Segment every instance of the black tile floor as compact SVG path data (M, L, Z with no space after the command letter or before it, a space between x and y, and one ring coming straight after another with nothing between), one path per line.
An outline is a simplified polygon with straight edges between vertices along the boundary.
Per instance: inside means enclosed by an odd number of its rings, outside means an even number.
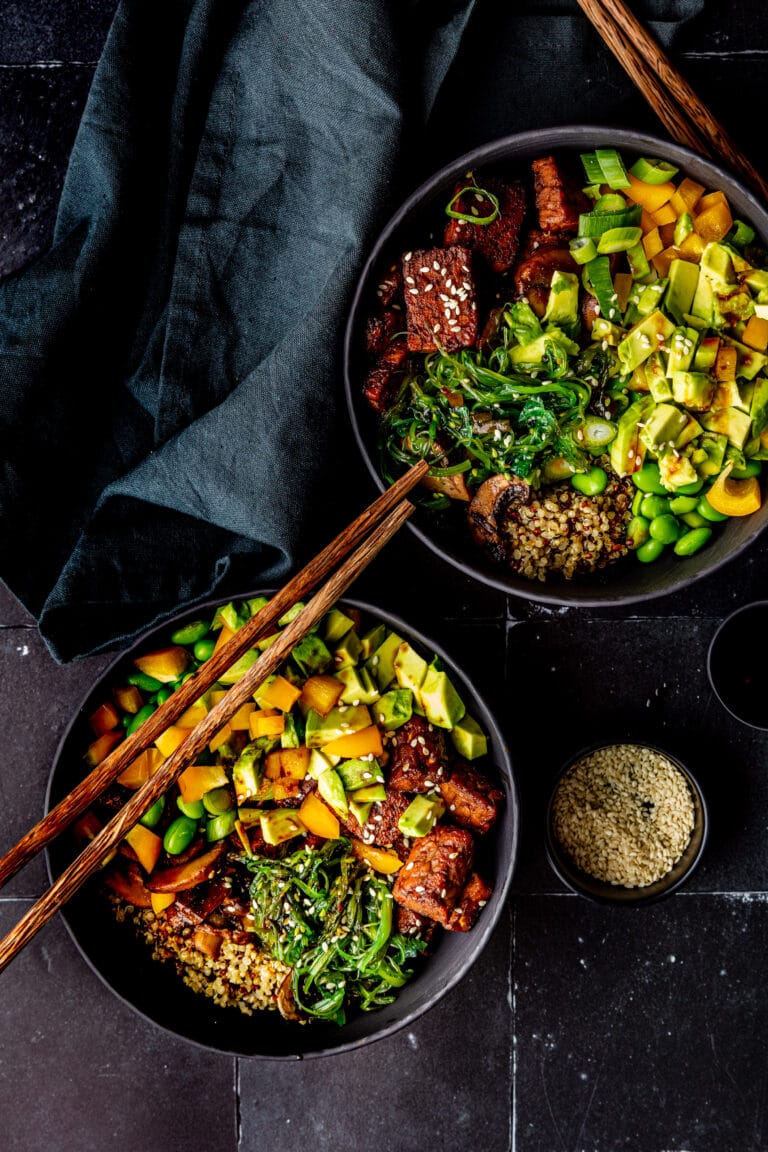
M100 1152L111 1146L134 1152L284 1152L305 1147L345 1152L416 1152L426 1147L469 1152L764 1152L768 1147L768 1002L764 978L768 936L768 739L733 722L715 703L703 674L706 648L718 620L735 606L764 594L768 543L757 544L735 563L687 591L627 611L544 609L474 585L404 536L363 576L353 593L413 620L466 665L501 722L512 752L521 793L522 840L512 897L487 948L465 980L409 1028L356 1053L293 1064L231 1059L193 1047L150 1026L114 997L84 963L60 922L52 922L0 978L0 1149L4 1152ZM613 733L660 741L687 761L700 777L710 805L711 838L700 868L685 888L666 902L634 912L598 908L565 892L546 864L541 832L549 783L563 758L594 739ZM114 5L110 0L78 4L0 2L0 273L7 274L29 262L47 244L71 142ZM0 588L0 850L13 843L42 812L48 769L71 713L110 657L101 655L61 667L52 660L23 607ZM764 104L768 16L757 0L727 8L706 2L676 40L676 54L691 79L758 163L768 164L766 136L752 129ZM594 119L656 129L652 117L595 40ZM469 73L489 88L457 118L458 150L504 130L504 108L493 99L494 62L478 74L469 60L451 74L446 100ZM0 932L45 889L44 868L37 860L0 893ZM479 2L471 35L501 57L514 19L494 38L498 7ZM636 10L661 23L695 7L648 1ZM541 106L544 121L567 120L553 98ZM550 10L578 20L576 5L563 0ZM557 709L557 725L540 706L544 697ZM516 15L527 19L535 3L525 3Z

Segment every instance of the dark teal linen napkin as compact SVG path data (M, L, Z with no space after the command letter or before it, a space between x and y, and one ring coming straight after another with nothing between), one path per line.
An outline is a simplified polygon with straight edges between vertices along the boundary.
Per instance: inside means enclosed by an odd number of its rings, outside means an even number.
M341 394L340 343L349 298L369 245L399 200L437 164L495 135L557 122L619 122L624 98L637 113L629 82L608 64L612 93L589 81L606 68L607 54L595 57L595 36L573 3L490 5L463 0L335 1L170 0L121 5L98 67L68 169L51 251L0 288L0 577L35 616L49 649L60 661L118 645L185 604L219 593L263 586L283 579L374 495L348 459L354 451ZM699 11L700 0L657 1L643 12L666 42L681 20Z

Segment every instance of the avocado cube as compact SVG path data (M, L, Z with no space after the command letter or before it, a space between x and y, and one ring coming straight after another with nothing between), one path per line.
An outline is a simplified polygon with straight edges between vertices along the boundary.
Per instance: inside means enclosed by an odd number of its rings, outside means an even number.
M316 633L310 633L301 640L292 650L291 657L302 673L306 677L322 673L329 669L333 661L332 655L325 643Z
M697 265L681 259L673 259L670 264L668 284L665 296L665 307L678 324L682 324L684 315L690 312L695 294L700 273Z
M374 710L377 722L386 730L393 730L401 726L412 717L414 697L411 689L398 688L391 690L383 695L377 703Z
M669 343L669 353L667 367L667 374L670 378L675 371L691 369L699 337L699 333L695 329L685 326L679 326L673 333Z
M702 433L702 426L693 416L687 413L687 423L674 442L674 447L679 450L684 447Z
M420 689L420 699L421 705L428 720L437 727L451 729L464 715L466 711L465 705L446 673L429 667Z
M658 458L658 463L661 481L664 486L672 491L698 481L698 475L690 459L676 450L666 452Z
M606 343L612 347L616 347L626 335L626 330L609 320L601 316L598 316L594 318L591 334L591 339L595 342Z
M232 768L232 776L237 802L239 804L258 795L260 783L263 771L263 762L260 751L252 742L244 747Z
M672 404L664 403L658 405L646 419L640 434L641 439L648 448L655 449L667 443L674 443L676 439L687 423L687 415Z
M323 637L328 643L332 644L342 639L354 626L354 621L341 610L337 608L333 608L324 618L322 624L322 633Z
M342 781L335 768L328 768L317 778L317 789L322 799L344 820L348 813L348 803L345 789Z
M428 834L445 810L445 805L440 798L420 794L416 796L398 819L398 827L402 834L409 837L422 837Z
M467 713L456 723L451 731L451 739L458 753L468 760L476 759L486 754L488 745L487 737L478 723L470 714Z
M283 628L294 621L307 605L304 601L297 601L293 606L286 611L278 620L278 627Z
M277 809L260 813L259 819L262 835L265 842L271 845L277 845L296 836L306 834L306 829L299 819L296 811L288 809Z
M303 728L303 718L296 717L291 714L286 714L284 718L284 729L280 737L280 744L282 748L297 748L302 744Z
M705 477L717 475L722 469L728 444L728 438L724 435L704 431L698 440L692 458L698 474Z
M676 371L672 378L673 395L676 402L687 408L697 412L706 411L711 405L715 389L715 380L706 373L690 371Z
M358 664L362 649L360 640L355 630L350 630L333 648L332 659L335 671Z
M408 642L403 641L398 648L394 658L394 673L400 687L410 689L418 702L419 699L419 691L427 673L428 666L426 662L412 647Z
M347 792L355 792L359 789L374 784L384 784L384 777L380 765L375 759L370 761L354 758L340 762L335 769Z
M307 769L307 773L312 779L319 780L320 776L328 769L334 766L333 760L317 748L312 748L309 763Z
M714 309L714 322L716 327L728 327L732 328L737 324L746 320L755 312L755 306L749 291L738 286L734 286L729 289L715 292L713 305Z
M657 404L672 399L672 390L671 383L668 377L664 354L658 351L653 353L645 362L643 366L647 383L652 397Z
M351 808L353 801L360 805L368 803L384 801L387 795L386 790L383 783L376 783L357 789L348 799Z
M723 334L721 338L723 344L735 348L738 354L737 359L736 376L749 380L754 379L768 363L768 356L753 349Z
M761 291L768 291L768 270L752 268L740 277L754 292L758 293Z
M513 346L509 351L510 362L514 364L542 364L549 345L548 337L543 334L532 341L524 345Z
M711 406L712 411L733 406L749 413L750 407L749 402L742 398L740 387L736 380L725 380L717 382ZM749 389L750 385L748 381L744 387Z
M243 677L256 662L260 655L259 651L253 648L248 650L230 667L219 675L219 683L228 686L234 684Z
M636 306L638 312L641 317L647 317L658 308L666 290L668 282L667 277L656 280L644 287L640 293Z
M627 335L619 344L617 350L623 373L630 373L670 338L675 326L672 321L668 319L662 311L658 309L636 323L630 330Z
M712 369L715 363L720 343L719 336L705 336L700 339L694 355L693 365L693 369L697 371L708 371Z
M730 251L726 246L718 242L708 242L702 252L700 262L700 270L712 283L721 286L725 286L737 283Z
M333 708L324 718L312 708L308 710L305 720L305 744L311 748L316 748L371 725L371 718L368 708L362 704L358 706L344 706Z
M390 632L374 652L366 664L368 670L376 681L380 690L386 689L395 677L394 666L394 657L402 642L402 638L394 632Z
M714 291L711 278L701 274L698 279L696 290L689 313L684 316L685 321L690 323L693 317L697 318L706 325L713 324L714 308Z
M365 666L350 666L339 670L336 674L336 678L344 684L344 690L340 697L340 702L347 704L371 704L379 699L379 691Z
M348 811L354 817L361 829L364 827L368 820L372 806L373 801L368 801L356 800L352 795L348 799Z
M725 436L731 444L740 449L744 446L749 434L751 423L749 414L735 407L730 407L708 412L702 415L701 422L705 429Z
M579 325L579 278L575 273L556 271L552 275L548 299L543 318L543 322L551 322L568 330Z
M750 405L750 416L752 423L752 436L759 436L768 424L768 379L760 376L755 382Z
M609 448L611 466L617 474L623 476L633 473L641 467L645 446L640 439L640 425L655 406L651 396L642 396L631 404L619 418L617 434Z
M366 661L386 639L387 631L385 624L378 624L367 630L360 638L361 642L361 658Z

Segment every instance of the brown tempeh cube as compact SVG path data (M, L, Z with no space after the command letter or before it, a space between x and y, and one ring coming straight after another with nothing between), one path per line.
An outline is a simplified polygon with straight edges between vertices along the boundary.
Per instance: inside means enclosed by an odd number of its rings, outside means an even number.
M362 838L365 842L374 844L381 847L392 848L403 858L405 851L405 838L398 827L398 820L410 803L410 797L402 793L388 790L385 801L375 801L362 831Z
M473 346L477 340L478 327L476 295L469 250L458 245L445 248L436 248L406 253L403 258L403 268L409 351L428 352L440 349L451 351Z
M439 824L429 834L414 841L405 865L398 873L393 889L394 900L417 913L446 925L459 896L465 887L473 859L474 843L471 834L464 829Z
M398 905L396 909L396 931L403 936L418 936L421 940L429 941L437 927L436 922L425 917L419 915L402 905Z
M486 776L475 769L466 761L457 759L448 777L440 781L440 792L448 808L447 816L456 823L465 827L469 827L481 834L486 833L493 826L503 799L503 792L488 780Z
M490 176L479 177L477 186L493 194L499 202L499 215L488 224L477 224L452 218L446 226L444 240L447 245L459 244L479 252L493 271L499 274L506 272L514 263L519 247L521 230L526 209L525 191L521 182L510 183ZM455 201L454 208L466 215L475 215L481 218L491 215L494 207L490 199L477 192L468 192ZM469 184L475 185L475 177L470 173L465 180L460 181L455 188L454 198Z
M390 746L391 752L389 784L394 790L419 793L427 792L438 784L444 774L445 740L443 733L421 716L415 715L394 733Z
M578 227L578 219L584 197L580 189L571 183L561 169L554 157L550 155L533 161L531 165L534 179L534 190L540 228L546 231L569 232L575 233Z
M472 872L469 879L454 908L445 926L448 930L464 932L469 931L475 923L480 913L492 894L492 890L483 878L476 872Z

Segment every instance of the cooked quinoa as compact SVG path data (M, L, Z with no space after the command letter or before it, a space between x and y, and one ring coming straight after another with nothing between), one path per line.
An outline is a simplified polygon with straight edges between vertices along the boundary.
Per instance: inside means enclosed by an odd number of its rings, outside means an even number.
M113 906L117 921L131 921L141 938L151 947L153 960L172 962L184 982L194 991L212 998L219 1007L235 1007L248 1016L258 1010L277 1009L276 996L289 968L265 954L256 943L241 943L225 938L215 959L195 947L192 940L194 929L172 929L162 916L148 909L140 909L115 900Z
M633 487L629 480L612 477L602 495L586 496L564 484L546 489L526 503L513 504L501 525L508 540L506 552L511 567L525 577L545 581L549 575L558 574L568 579L576 575L592 573L628 554L626 528L632 517L631 506Z
M552 827L559 842L581 870L598 879L629 888L646 886L663 877L681 856L689 841L694 827L694 804L689 786L683 774L668 758L653 749L633 744L618 744L599 749L580 759L566 772L553 797Z

